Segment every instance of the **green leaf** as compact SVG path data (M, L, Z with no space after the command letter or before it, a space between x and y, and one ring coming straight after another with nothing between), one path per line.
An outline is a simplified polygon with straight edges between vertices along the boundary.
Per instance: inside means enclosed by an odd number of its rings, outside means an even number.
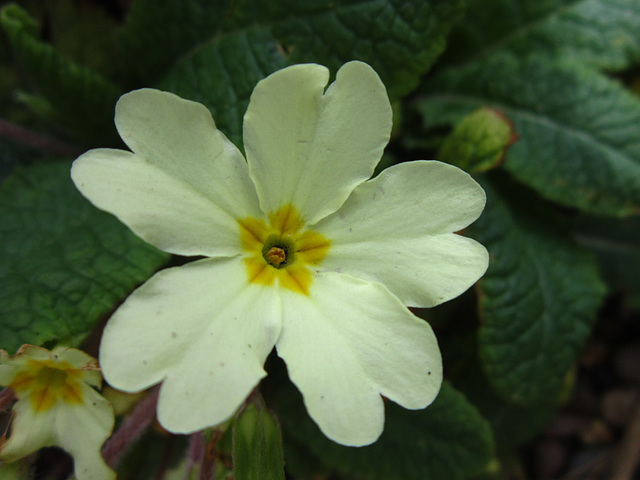
M519 180L535 189L547 198L567 206L598 214L622 216L640 212L640 129L640 99L626 91L620 84L590 69L568 62L551 62L546 58L536 56L520 59L510 55L497 55L462 69L452 69L438 76L425 87L426 95L418 104L426 128L442 122L453 122L479 107L486 106L502 111L514 123L519 139L508 151L503 166Z
M57 0L53 2L42 2L38 0L21 0L24 7L42 26L40 30L46 29L47 38L51 39L52 44L57 51L76 63L89 67L101 72L112 72L119 62L115 50L115 38L116 28L119 24L116 18L108 12L106 5L95 2L79 2L75 0Z
M358 448L346 447L337 444L325 438L308 416L301 403L300 396L294 393L284 396L281 404L280 415L286 439L288 435L293 445L308 449L320 461L349 478L367 480L422 480L426 479L451 480L464 479L483 471L493 458L493 444L491 431L487 423L467 400L446 382L435 402L425 410L411 411L386 401L386 413L385 430L379 440L370 446Z
M486 108L482 108L464 117L455 127L453 131L445 140L437 156L439 160L455 165L469 172L483 172L498 166L503 160L505 150L518 137L514 134L510 121L499 112Z
M145 280L167 259L167 255L154 249L137 238L115 218L96 209L77 192L69 177L70 162L59 162L16 169L0 187L0 216L3 220L0 229L0 250L3 260L0 266L0 328L1 348L14 352L22 343L39 344L71 337L81 337L91 331L102 316L109 312L139 284Z
M282 1L272 29L276 39L291 51L290 63L314 62L328 66L334 73L347 61L355 59L367 62L378 72L392 98L403 96L415 89L421 76L428 71L444 49L446 39L452 25L462 13L467 1L453 0L354 0L339 2L324 0L316 1L317 6L312 9L306 6L301 12L301 2Z
M10 141L5 138L0 137L0 184L13 170L17 166L21 164L27 164L35 161L44 159L44 155L42 153L27 147Z
M39 0L18 0L17 4L28 13L37 27L33 34L40 37L55 48L57 52L65 56L70 60L102 72L107 71L112 72L119 62L116 51L115 35L120 25L114 13L110 12L106 5L95 2L86 2L74 0L57 0L53 2L43 2Z
M40 105L38 113L58 128L63 127L67 134L88 142L105 143L116 141L116 133L113 124L113 110L120 93L117 87L93 70L74 63L60 54L50 45L39 40L36 35L37 26L34 19L18 6L14 4L10 4L0 9L0 23L8 36L21 68L26 73L36 89L43 102L29 102L30 106Z
M233 456L235 480L285 480L282 440L279 427L275 419L262 405L258 407L250 403L240 414L235 421L233 433Z
M421 74L425 73L444 48L444 41L454 20L460 17L465 2L461 0L363 0L297 2L293 0L280 0L265 2L246 0L219 2L204 0L167 0L160 4L151 0L136 0L133 5L122 36L132 58L140 62L139 68L158 75L165 73L178 58L188 56L227 35L257 29L268 31L289 59L289 63L314 62L323 64L335 71L346 61L358 59L368 62L380 73L388 88L397 93L406 94L415 87ZM211 70L209 75L225 77L225 72ZM255 48L260 45L253 43L244 48Z
M298 2L291 0L260 2L242 0L235 2L211 2L207 0L170 0L160 3L150 0L136 0L122 36L132 67L140 70L139 78L158 82L161 88L169 89L184 97L203 102L214 112L214 118L224 132L238 144L244 115L250 94L257 81L288 64L314 62L328 66L334 74L347 61L357 59L367 62L380 74L392 97L404 95L414 90L421 75L427 71L444 48L446 37L454 20L460 16L464 0L363 0Z
M217 125L238 147L242 148L242 120L248 105L250 96L256 83L275 70L286 66L286 61L279 50L279 46L265 29L255 28L223 36L208 43L199 49L193 54L182 59L159 84L159 88L171 91L183 97L202 103L210 109Z
M640 4L635 0L526 0L515 2L508 0L473 0L463 21L458 23L451 36L451 47L447 53L445 61L450 64L459 64L485 57L499 50L508 51L519 56L535 52L544 56L577 60L584 64L609 70L624 70L640 62L640 37L637 33L640 29Z
M122 54L126 56L130 69L129 75L133 78L133 82L140 84L156 81L186 52L208 39L213 39L218 35L222 22L231 15L235 2L228 0L213 1L201 0L167 0L160 2L153 0L134 0L131 5L124 29L120 32L119 39L122 46Z
M557 402L562 392L563 381L589 335L605 292L604 286L600 280L594 259L575 244L564 230L554 224L553 214L528 191L509 183L507 177L495 178L493 182L482 182L488 197L487 207L478 221L467 232L488 248L491 259L489 269L479 283L480 311L482 322L478 335L479 351L489 381L503 397L524 406L532 406Z
M621 220L582 215L575 219L573 227L579 244L596 254L603 276L611 288L625 294L632 309L640 310L640 242L640 218L636 217Z
M482 367L480 359L476 355L472 354L463 371L457 373L454 382L455 386L463 392L468 399L490 423L494 436L497 450L512 450L516 447L530 440L544 428L547 423L556 412L557 404L552 402L541 403L530 406L523 406L509 401L498 395L487 379Z

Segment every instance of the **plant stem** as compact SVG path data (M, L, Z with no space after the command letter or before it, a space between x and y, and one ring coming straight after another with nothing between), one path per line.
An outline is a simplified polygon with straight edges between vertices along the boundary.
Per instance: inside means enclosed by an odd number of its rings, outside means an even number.
M112 468L116 466L122 455L140 436L148 427L155 417L157 403L159 391L159 385L150 390L147 396L136 406L128 417L124 421L120 427L107 441L102 449L102 453L106 463Z
M62 156L71 157L76 157L83 152L76 147L63 142L29 130L23 127L4 119L0 118L0 136L40 151L46 152Z

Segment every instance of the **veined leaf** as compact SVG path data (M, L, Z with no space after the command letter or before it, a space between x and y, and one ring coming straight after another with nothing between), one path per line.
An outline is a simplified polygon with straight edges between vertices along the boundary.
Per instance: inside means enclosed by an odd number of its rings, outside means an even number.
M67 338L80 339L92 330L100 318L111 310L139 284L145 280L167 259L167 255L149 246L135 236L115 218L96 209L77 192L69 176L70 162L58 162L17 169L0 185L0 249L3 261L0 265L0 328L1 348L13 352L24 343L40 345L46 342Z
M533 52L551 57L572 59L594 67L610 70L622 70L640 62L640 4L635 0L524 0L516 2L508 0L472 0L464 20L457 25L451 36L451 44L443 60L448 64L460 64L481 59L497 51L508 51L522 57Z
M248 105L250 96L256 83L275 70L286 66L286 59L279 50L278 44L273 40L268 31L256 28L227 35L208 43L193 54L181 60L159 84L159 88L171 91L181 96L204 104L210 109L217 126L242 150L242 120Z
M482 322L478 335L479 351L488 379L502 396L525 407L557 402L562 390L563 381L589 335L605 292L594 258L576 245L565 231L553 225L553 214L532 196L532 192L524 192L508 182L508 178L501 178L501 182L482 182L488 197L485 213L469 228L468 233L486 246L491 258L489 269L479 283L480 311Z
M465 479L483 472L493 458L493 443L491 431L488 424L462 394L445 382L435 402L425 410L413 411L404 409L390 402L386 403L385 431L377 442L369 446L359 448L345 447L328 440L311 421L301 403L299 394L281 395L286 404L281 404L280 415L286 439L288 434L294 443L309 450L319 460L330 468L352 478L362 480L422 480L426 479L451 480Z
M228 0L209 1L205 0L171 0L160 2L153 0L135 0L131 4L125 27L120 33L119 38L122 45L122 54L126 57L132 71L133 82L138 84L157 81L184 54L199 44L218 35L222 22L230 17L235 2Z
M209 43L220 41L223 36L244 32L250 37L249 31L256 29L269 32L273 42L278 42L290 63L313 62L323 64L335 71L346 61L358 59L371 64L393 94L406 94L416 87L420 75L426 72L444 48L446 37L454 20L460 18L465 2L461 0L348 0L337 3L329 0L299 2L295 0L279 0L267 2L248 0L213 2L206 0L169 0L159 3L152 0L136 0L133 5L122 37L132 59L138 59L137 68L147 72L147 80L155 74L158 78L168 71L177 60L197 53L200 48L207 48ZM209 74L224 76L225 72L213 71ZM252 43L244 48L257 48L260 44Z
M425 87L426 95L417 105L426 127L445 122L455 122L464 115L482 106L487 106L503 112L514 123L519 139L507 152L503 166L519 180L535 189L549 200L597 214L623 216L640 212L640 116L640 99L628 92L618 83L591 69L567 62L553 62L546 58L537 56L521 59L506 54L494 56L461 69L452 69L438 76Z
M168 0L160 3L150 0L136 0L122 37L130 63L142 72L140 78L158 82L162 88L170 89L184 97L204 102L213 112L216 122L237 144L243 116L250 93L258 80L288 64L311 62L326 65L334 73L347 61L357 59L369 63L380 75L392 97L404 95L415 89L421 75L427 71L442 51L451 25L462 13L465 0L349 0L338 2L319 0L301 2L290 0L259 2L248 0L213 2L206 0Z

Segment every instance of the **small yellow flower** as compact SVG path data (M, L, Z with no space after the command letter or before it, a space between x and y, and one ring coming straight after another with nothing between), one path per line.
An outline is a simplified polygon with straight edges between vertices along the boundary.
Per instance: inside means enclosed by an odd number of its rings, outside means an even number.
M12 358L4 350L0 350L0 385L11 388L19 400L14 404L11 436L0 447L0 459L11 462L26 456L46 446L59 446L71 454L74 459L76 477L80 480L110 480L115 478L115 473L107 467L100 454L100 448L113 429L114 417L110 404L91 386L100 387L102 379L97 362L92 357L78 350L59 347L51 351L33 345L24 345Z
M414 316L406 306L431 307L462 294L487 270L487 250L473 240L454 234L478 218L485 204L485 192L466 172L436 161L415 161L394 166L371 178L390 136L393 112L383 84L371 67L361 62L348 62L339 71L330 86L328 69L317 64L295 65L274 73L256 85L244 118L244 155L218 130L206 107L165 92L145 88L123 95L116 106L115 123L130 151L104 149L90 150L75 161L70 174L78 189L98 207L114 214L144 240L167 252L207 258L157 273L129 297L108 322L101 342L100 359L105 377L115 388L136 392L163 381L158 404L158 419L170 431L187 433L228 420L265 374L263 363L274 347L287 364L289 376L302 393L309 414L329 438L347 445L365 445L376 440L384 428L383 396L409 409L424 408L435 399L442 381L442 361L435 336L428 323Z

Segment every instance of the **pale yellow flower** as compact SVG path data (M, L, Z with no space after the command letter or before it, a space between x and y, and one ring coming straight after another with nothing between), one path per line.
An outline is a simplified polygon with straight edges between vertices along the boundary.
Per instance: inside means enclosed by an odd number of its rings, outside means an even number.
M143 89L124 95L117 104L115 120L119 133L133 152L109 149L91 150L75 161L71 175L78 189L99 208L111 212L146 241L167 252L208 258L157 273L127 299L108 322L101 345L101 362L106 380L121 390L137 391L163 381L158 408L159 421L173 432L192 432L228 419L265 374L263 362L274 347L287 364L289 376L302 393L309 414L329 438L347 445L364 445L376 440L384 428L383 395L409 409L425 408L436 397L443 377L439 348L431 327L404 306L430 307L461 294L485 272L489 258L485 249L473 240L454 234L478 218L485 204L485 193L469 175L450 165L426 160L397 165L370 179L389 139L393 114L385 89L377 74L365 63L351 62L343 66L329 87L329 70L316 64L296 65L270 75L255 87L244 121L245 156L218 130L206 107L165 92Z
M93 387L100 387L102 379L97 362L90 356L79 350L58 347L51 351L33 345L24 345L12 358L4 350L0 350L0 385L11 388L18 400L13 407L11 435L0 447L0 459L6 462L18 460L46 446L59 446L72 455L76 477L80 480L112 480L116 475L105 463L100 453L101 446L114 428L114 416L110 405Z

